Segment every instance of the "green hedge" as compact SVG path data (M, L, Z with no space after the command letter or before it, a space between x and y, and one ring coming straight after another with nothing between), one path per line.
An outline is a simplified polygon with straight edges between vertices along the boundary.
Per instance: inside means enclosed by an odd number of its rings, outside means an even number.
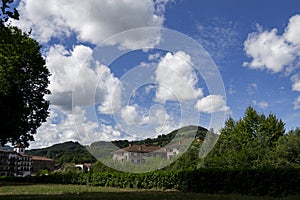
M231 170L209 169L203 168L205 169L176 171L161 171L139 174L117 172L79 173L81 174L71 173L66 174L62 173L54 174L47 176L26 177L22 178L18 177L3 177L0 179L2 183L6 181L17 182L43 183L81 184L108 187L130 188L149 189L174 189L189 192L214 193L236 193L248 195L264 195L275 196L295 194L300 194L300 169L249 169Z

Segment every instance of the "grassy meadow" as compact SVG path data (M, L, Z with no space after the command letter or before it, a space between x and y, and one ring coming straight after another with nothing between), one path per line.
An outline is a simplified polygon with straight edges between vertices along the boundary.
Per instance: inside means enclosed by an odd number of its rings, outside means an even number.
M0 199L29 199L33 200L38 199L98 199L121 200L139 199L152 200L167 200L165 199L176 200L186 199L193 200L191 199L200 200L237 200L241 199L246 200L295 200L300 199L300 196L293 196L276 198L272 197L262 197L246 196L231 194L226 195L222 194L210 194L188 193L173 191L151 190L124 189L79 185L73 185L51 184L27 184L5 183L0 183Z

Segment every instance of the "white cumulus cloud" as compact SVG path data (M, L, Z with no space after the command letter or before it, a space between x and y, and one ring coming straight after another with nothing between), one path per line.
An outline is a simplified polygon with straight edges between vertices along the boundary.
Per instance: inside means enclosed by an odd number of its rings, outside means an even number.
M139 106L136 104L132 105L127 105L123 108L122 108L121 112L121 116L124 121L127 125L142 125L149 122L150 121L148 117L143 116L143 115L140 110Z
M300 24L300 16L299 14L294 16L289 19L289 24L285 31L284 36L286 39L286 40L290 42L294 45L300 45L300 36L299 38L300 32L300 28L299 30ZM299 51L298 54L299 56Z
M108 67L97 63L93 67L93 59L92 55L93 51L89 47L82 45L73 46L73 50L67 50L61 45L54 45L49 51L46 56L46 63L51 74L49 88L52 93L48 98L51 102L52 105L60 106L63 110L71 110L72 106L72 96L73 98L73 103L77 105L90 105L94 103L100 103L99 110L100 112L106 114L111 114L113 108L117 108L120 104L121 92L120 86L121 84L118 78L113 75Z
M204 96L203 95L202 88L198 88L197 85L198 79L193 67L191 64L191 57L183 51L179 51L174 54L168 53L162 58L158 65L156 72L156 81L158 84L158 88L157 88L155 100L159 102L164 102L168 100L180 101L183 100L189 100Z
M209 114L217 112L229 112L230 110L231 109L227 106L223 96L219 95L209 95L199 100L198 101L195 107L197 108L199 112L201 112Z
M34 137L35 141L31 143L31 148L38 148L47 147L58 143L62 143L68 141L77 141L83 145L88 145L96 141L109 141L121 138L121 132L113 126L109 125L101 124L99 126L98 122L92 121L88 119L87 113L83 108L77 107L73 109L73 114L64 111L54 106L50 111L50 115L47 119L47 122L43 123L41 127L38 128L37 133Z
M45 43L49 42L52 38L61 38L68 37L75 33L79 41L89 42L96 44L115 34L134 28L145 27L162 27L164 20L163 12L166 1L140 0L87 0L83 1L77 0L45 0L41 3L37 3L33 0L20 1L18 9L20 13L21 19L12 23L24 30L30 30L32 27L32 36L40 42ZM150 31L145 32L141 31L139 34L129 35L125 38L121 38L122 41L113 41L120 42L123 47L130 48L134 48L145 45L151 45L151 43L159 41L159 33Z
M300 42L299 36L300 32L299 29L300 19L300 15L296 15L290 18L289 23L282 35L279 35L277 29L274 28L270 31L265 30L265 31L260 30L259 32L250 33L247 39L244 44L244 50L248 56L253 60L249 62L244 62L243 66L252 68L257 69L267 69L275 73L278 72L283 71L285 67L288 68L293 68L294 63L299 55L300 46Z

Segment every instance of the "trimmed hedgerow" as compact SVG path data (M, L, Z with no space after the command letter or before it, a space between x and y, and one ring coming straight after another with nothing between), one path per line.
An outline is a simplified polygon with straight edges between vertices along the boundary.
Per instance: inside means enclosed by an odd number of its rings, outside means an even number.
M71 173L59 173L46 176L26 177L2 177L0 180L2 183L6 181L15 182L44 183L80 184L107 187L132 188L145 189L174 189L187 192L216 193L236 193L248 195L265 195L274 196L296 194L300 194L300 169L234 169L214 169L202 168L204 169L193 170L171 171L159 171L140 174L117 172L79 173L81 174Z

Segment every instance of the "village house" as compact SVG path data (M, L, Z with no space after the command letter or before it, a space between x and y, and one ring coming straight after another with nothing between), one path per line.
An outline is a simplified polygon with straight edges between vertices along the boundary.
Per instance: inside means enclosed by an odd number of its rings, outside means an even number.
M167 146L165 147L156 146L138 145L134 145L128 144L130 145L126 147L113 152L113 160L118 161L122 163L128 161L132 163L137 165L141 165L145 164L145 162L146 158L159 156L162 158L167 159L171 159L175 157L180 153L180 149L181 143L179 142Z
M31 157L27 155L24 154L24 150L20 145L16 145L18 146L15 146L13 151L0 150L0 176L27 176L31 175Z
M54 169L54 162L52 159L44 158L45 157L30 156L25 154L25 149L20 145L16 145L13 149L13 151L5 150L0 149L0 176L23 176L21 177L29 176L33 173L35 173L41 169L47 169L51 171Z
M32 162L31 167L32 165L31 171L34 175L36 173L40 170L43 170L54 171L55 167L55 163L54 160L44 157L36 156L32 156L31 159Z
M132 163L139 165L145 164L145 159L148 157L162 156L163 158L165 155L165 153L163 149L159 146L155 146L137 145L132 145L130 144L129 146L118 150L113 153L113 159L122 163L126 161L130 161Z
M179 142L180 143L171 144L166 147L165 146L166 152L166 157L168 160L173 158L177 156L180 152L181 143Z

